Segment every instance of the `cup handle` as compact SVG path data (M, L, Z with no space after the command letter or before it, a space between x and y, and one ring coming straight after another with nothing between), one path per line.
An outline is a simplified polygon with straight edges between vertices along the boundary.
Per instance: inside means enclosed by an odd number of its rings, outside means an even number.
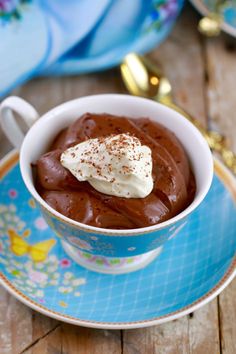
M25 134L17 122L15 117L14 112L18 114L20 118L26 125L28 129L32 126L39 117L38 112L34 108L34 107L24 100L18 97L12 96L7 98L1 103L0 108L0 121L2 129L5 134L11 143L19 150L24 139Z

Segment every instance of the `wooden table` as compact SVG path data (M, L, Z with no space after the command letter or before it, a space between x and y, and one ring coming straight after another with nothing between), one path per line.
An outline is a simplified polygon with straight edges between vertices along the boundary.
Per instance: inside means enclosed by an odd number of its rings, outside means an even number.
M190 315L166 324L145 329L118 331L88 329L65 324L46 317L26 307L7 293L4 289L0 288L0 354L6 354L25 353L30 354L55 354L59 353L70 354L88 354L92 353L103 354L150 354L154 353L159 354L185 353L214 354L220 353L236 354L236 280L234 280L222 294L206 306ZM215 39L206 39L201 37L196 30L198 17L191 7L187 6L168 40L150 54L151 58L159 62L173 85L175 101L197 118L204 124L217 129L228 137L229 145L236 152L236 101L235 97L236 75L236 42L233 38L223 35ZM15 90L14 94L24 98L34 105L41 114L63 102L81 96L98 93L126 92L121 80L119 71L115 69L107 72L67 78L44 78L36 79ZM12 147L1 137L1 155L3 155Z

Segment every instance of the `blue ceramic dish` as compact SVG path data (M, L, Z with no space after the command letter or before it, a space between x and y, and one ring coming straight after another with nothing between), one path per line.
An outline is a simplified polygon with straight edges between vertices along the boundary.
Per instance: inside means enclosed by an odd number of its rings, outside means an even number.
M236 263L236 212L234 202L236 198L236 181L220 163L215 161L215 176L209 193L201 205L190 217L187 223L177 236L168 242L160 256L144 269L126 275L115 275L99 274L85 269L68 258L59 241L44 221L31 196L26 189L20 175L17 153L12 152L2 163L0 169L0 264L1 284L12 294L25 304L44 314L66 322L86 326L100 328L133 328L149 326L177 318L195 310L213 299L234 278ZM101 266L102 259L97 258L97 264ZM111 267L117 267L114 261Z

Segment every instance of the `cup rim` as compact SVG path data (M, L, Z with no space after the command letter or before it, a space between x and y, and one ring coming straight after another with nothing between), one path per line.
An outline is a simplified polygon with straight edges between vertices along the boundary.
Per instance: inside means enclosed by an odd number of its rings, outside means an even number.
M146 98L121 94L98 94L96 95L88 95L64 102L48 111L40 117L28 131L24 139L20 152L20 169L23 180L27 188L32 195L43 209L52 214L57 219L75 228L94 234L101 234L109 236L135 236L158 231L177 223L186 217L198 207L205 197L209 190L213 179L213 157L206 141L198 129L190 122L178 112L164 105ZM70 106L79 101L88 98L92 99L103 98L114 99L123 97L131 100L135 99L141 100L147 104L154 103L163 110L174 113L183 124L187 125L190 130L197 136L205 150L206 155L205 158L207 158L209 163L209 172L202 188L189 206L175 216L161 223L145 227L133 229L111 229L101 228L89 225L76 221L65 216L54 209L40 196L35 187L33 181L29 178L25 169L24 152L26 150L29 137L45 119L51 119L56 117L61 111L61 110L66 111Z

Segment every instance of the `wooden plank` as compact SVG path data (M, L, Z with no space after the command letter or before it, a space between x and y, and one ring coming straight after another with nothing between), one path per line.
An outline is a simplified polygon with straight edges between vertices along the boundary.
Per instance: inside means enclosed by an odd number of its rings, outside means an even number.
M223 354L236 354L236 295L236 278L224 291L219 298L220 320L221 331L222 351Z
M235 88L236 67L235 63L236 57L236 46L235 39L224 34L212 40L208 39L205 44L207 69L208 75L208 82L207 93L210 125L217 129L227 137L229 147L236 152L236 111ZM236 353L236 303L235 299L236 289L236 279L219 297L219 320L221 340L222 353L232 354Z
M54 330L47 336L41 339L34 345L23 353L26 354L57 354L62 353L71 354L75 353L84 354L107 354L121 354L121 350L120 331L114 331L90 329L81 327L78 327L66 324L62 324Z
M1 287L0 290L0 354L13 354L18 353L26 347L32 338L32 333L31 310L23 305L10 295Z
M194 312L193 317L189 316L189 353L200 354L204 353L213 354L220 354L220 343L218 321L218 308L217 299L216 299L207 305L200 309Z
M218 326L217 299L192 314L175 321L145 329L132 330L123 332L123 354L140 354L144 353L157 354L171 354L188 353L201 354L203 353L216 354L220 353Z
M0 130L0 159L1 159L12 149L12 145L10 143L7 139L5 135Z
M193 10L188 6L187 6L175 26L169 38L156 50L151 53L150 57L159 63L165 73L171 82L175 102L195 117L205 124L206 120L205 91L205 83L204 60L201 39L198 34L197 27L198 18Z
M219 131L227 136L229 141L229 145L236 153L236 110L235 87L236 67L235 63L236 57L236 44L234 39L222 34L220 37L211 40L207 40L205 45L206 49L207 68L208 76L208 89L207 93L208 97L208 103L209 115L211 126L218 129Z
M106 354L121 354L121 340L120 331L102 330L90 329L81 327L77 327L68 325L62 325L62 343L63 353L75 353L88 354L92 353L95 354L99 354L103 353Z
M57 326L55 330L51 331L46 337L43 337L37 341L32 343L28 348L21 352L21 354L59 354L63 353L62 349L61 326Z
M21 303L0 287L0 354L17 354L26 349L32 342L36 342L40 338L44 336L57 326L58 322L40 314L32 310Z
M182 354L189 353L188 328L188 319L189 318L185 317L178 320L158 326L154 326L149 328L130 330L124 331L123 336L123 354L142 354L146 353L151 354Z
M36 341L43 337L49 333L53 330L61 323L49 317L47 317L35 311L32 311L32 341Z
M50 109L66 101L74 99L83 96L95 94L124 92L124 88L120 78L119 70L108 70L104 73L97 73L86 75L57 78L38 78L33 80L20 88L15 90L14 94L18 95L27 100L42 114L46 112Z

